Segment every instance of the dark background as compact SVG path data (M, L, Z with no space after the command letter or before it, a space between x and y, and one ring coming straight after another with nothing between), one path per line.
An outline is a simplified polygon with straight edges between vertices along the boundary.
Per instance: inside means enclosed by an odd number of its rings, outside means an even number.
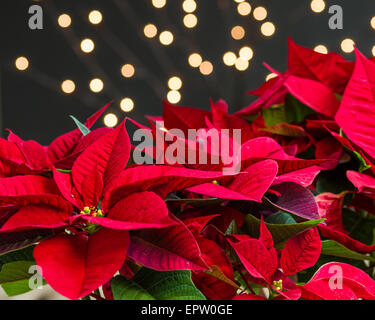
M266 62L279 71L287 69L287 37L291 36L299 44L313 48L320 43L326 45L329 50L341 53L340 44L344 38L352 38L363 53L370 57L375 41L375 30L370 28L370 20L375 14L375 0L327 0L325 11L318 14L311 11L310 0L249 0L253 9L260 4L268 10L267 20L276 24L276 33L270 38L263 37L259 30L262 23L255 20L252 15L244 17L238 14L234 0L196 0L198 7L195 13L198 17L198 27L189 30L183 26L182 0L167 0L167 5L162 9L155 9L151 4L151 0L62 0L0 0L1 34L0 56L1 62L0 129L2 136L6 135L5 128L9 128L25 139L34 139L46 145L56 136L75 127L68 115L73 114L81 121L108 102L114 100L109 111L115 113L120 120L126 116L119 107L120 98L128 96L134 100L135 108L127 115L142 123L146 123L144 115L159 115L163 112L161 100L165 98L168 90L167 81L170 76L179 75L183 81L181 105L209 108L209 98L226 100L233 112L248 104L254 98L244 95L246 91L261 85L269 71L261 64ZM250 45L255 53L249 68L243 73L222 63L222 54L230 50L236 52L244 45ZM158 42L158 38L148 39L143 36L143 26L148 23L156 24L159 30L168 29L174 33L176 41L170 46L164 47ZM204 76L196 69L190 67L186 61L189 54L196 51L214 64L214 72L209 76ZM30 30L28 26L28 7L33 4L41 5L44 12L44 30ZM329 5L340 4L344 10L344 30L332 30L328 29ZM79 52L79 42L87 36L95 41L95 51L89 55ZM238 42L230 38L230 30L237 23L246 29L246 37ZM92 93L88 87L89 80L96 77L103 78L104 90L98 94ZM87 15L93 9L101 10L104 20L99 26L88 23ZM73 79L77 90L71 95L61 93L60 84L64 79ZM128 79L121 77L120 68L125 63L133 63L136 69L135 77ZM14 67L14 60L19 56L27 56L31 64L27 71L21 72ZM66 12L73 18L70 29L62 29L57 24L57 16ZM342 54L348 59L353 60L353 54Z

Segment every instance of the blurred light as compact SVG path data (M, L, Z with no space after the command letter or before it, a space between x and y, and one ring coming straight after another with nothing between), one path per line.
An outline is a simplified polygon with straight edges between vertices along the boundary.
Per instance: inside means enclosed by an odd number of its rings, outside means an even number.
M69 27L70 26L72 21L70 16L67 14L61 14L58 18L58 23L60 27L65 28Z
M174 38L173 34L169 31L164 31L159 34L159 39L161 43L161 44L165 45L169 45L173 42Z
M247 2L242 2L238 4L237 9L238 13L243 16L246 16L250 14L251 10L251 5Z
M144 28L144 35L148 38L154 38L157 34L157 27L155 25L151 24L147 24Z
M100 11L98 10L94 10L90 12L88 18L90 22L90 23L94 24L98 24L102 22L102 15Z
M372 28L375 29L375 16L373 17L372 18L370 23Z
M64 80L61 84L61 88L64 93L69 94L73 92L74 92L75 88L75 84L72 80L66 79L68 80Z
M167 93L167 99L169 102L174 104L179 102L181 99L181 95L178 91L174 90L172 90Z
M255 8L253 12L253 15L256 20L261 21L265 19L266 19L267 15L267 10L265 8L260 6L260 7Z
M317 45L314 49L314 51L324 54L327 54L328 52L328 50L326 46L322 45Z
M168 87L172 90L179 90L182 86L182 81L179 77L175 76L173 77L171 77L168 81Z
M102 80L98 78L96 78L91 80L89 86L91 90L92 91L96 93L97 93L103 90L104 85Z
M197 25L198 21L197 17L193 14L188 14L183 17L183 22L185 26L185 27L189 28L193 28Z
M200 66L199 69L200 67L200 72L204 75L208 75L212 73L213 71L213 66L211 62L207 61L203 61Z
M129 64L126 64L122 66L121 70L121 74L126 78L131 78L135 73L135 69L133 65Z
M231 31L231 36L232 34L233 39L237 40L241 40L245 35L245 31L243 27L239 26L234 26L236 27L233 27Z
M311 10L314 12L319 13L323 11L324 10L326 5L325 4L324 0L312 0L310 6L311 6Z
M276 73L271 73L267 75L265 79L267 81L268 81L278 76L277 75Z
M266 22L262 24L261 29L261 33L265 36L272 36L275 32L276 29L274 24L271 22Z
M82 51L86 53L91 53L94 49L95 46L93 41L92 40L87 38L87 39L82 40L80 46Z
M116 126L117 122L118 124L118 119L116 115L112 113L107 113L109 114L105 115L104 120L103 118L104 124L108 127L112 127Z
M235 63L237 58L235 53L230 51L228 52L226 52L223 56L223 61L225 65L229 66L233 66Z
M348 39L344 39L341 43L341 47L342 51L346 53L350 53L354 51L354 46L355 42L351 39L347 38Z
M375 46L373 46L372 51L372 55L375 56Z
M234 2L239 3L246 1L244 0L234 0Z
M27 58L22 56L20 57L18 57L15 61L15 66L18 70L22 71L26 70L29 66L29 62Z
M254 54L253 51L250 47L246 46L244 47L242 47L239 52L239 56L244 59L246 60L250 60L252 59Z
M165 5L166 4L166 0L152 0L152 5L156 8L163 8Z
M193 53L189 56L188 61L189 65L195 68L199 67L201 65L202 61L202 56L197 53Z
M134 103L132 99L127 97L121 100L120 105L121 110L125 112L129 112L133 110L134 106Z
M245 59L240 57L240 58L237 59L235 63L235 68L240 71L242 71L246 70L249 66L249 61Z
M188 13L191 13L195 11L197 7L197 5L195 1L193 0L185 0L182 5L184 11Z

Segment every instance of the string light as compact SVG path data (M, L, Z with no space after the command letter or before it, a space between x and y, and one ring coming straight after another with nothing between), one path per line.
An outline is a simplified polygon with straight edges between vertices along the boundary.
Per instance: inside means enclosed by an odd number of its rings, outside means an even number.
M66 79L68 80L64 80L61 84L61 88L64 93L69 94L73 93L75 90L75 84L72 80Z
M254 54L252 49L250 47L246 46L240 49L239 54L240 58L247 60L251 60L252 59Z
M253 15L256 20L261 21L265 19L266 19L267 15L268 14L266 9L264 7L258 6L260 7L255 8L253 12Z
M237 58L235 53L230 51L226 52L223 56L223 61L225 65L229 66L233 66L235 63Z
M267 81L268 81L278 76L277 75L276 73L271 73L267 75L265 79Z
M172 90L179 90L182 86L182 81L179 77L175 76L171 77L168 81L168 87Z
M327 54L328 52L328 50L326 46L322 45L317 45L314 49L314 51L324 54Z
M213 71L213 66L211 62L207 61L203 61L199 67L200 71L203 75L210 75Z
M86 53L91 53L94 49L95 46L93 41L91 39L85 38L87 39L82 40L80 46L82 51Z
M123 65L121 69L121 73L125 78L129 78L133 77L135 73L135 69L133 65L129 64L124 64L126 65Z
M134 106L134 103L132 99L128 97L121 99L120 106L121 110L125 112L129 112L133 110Z
M98 10L94 10L89 13L88 18L90 22L90 23L95 24L100 24L102 21L102 15L100 11Z
M58 25L63 28L68 28L71 24L72 21L70 16L67 14L61 14L58 18Z
M108 127L112 127L116 126L117 122L118 124L118 119L116 115L112 113L108 113L107 116L106 114L103 120L104 124Z
M157 27L155 25L151 24L147 24L144 28L144 35L148 38L154 38L157 34Z
M18 70L22 71L26 70L29 66L29 62L27 58L23 56L19 57L15 60L15 66Z
M97 93L103 90L104 86L104 84L102 80L98 78L96 78L91 80L89 86L91 91Z
M183 22L185 26L185 27L189 28L193 28L197 25L198 21L197 17L193 14L188 14L183 17Z
M248 15L251 13L251 5L247 2L242 2L238 4L237 9L238 13L243 16L247 16Z
M173 42L174 38L173 34L169 31L162 31L159 36L159 42L160 40L161 44L166 45L166 46L171 44Z
M197 5L195 1L193 0L185 0L182 5L183 10L187 13L191 13L195 11L197 7Z
M242 71L246 70L249 66L249 61L240 57L239 59L238 57L235 63L235 67L237 70Z
M348 38L346 39L344 39L341 43L341 47L342 51L346 53L350 53L354 51L354 47L355 43L352 39Z
M311 6L311 10L316 13L322 13L320 12L324 11L326 5L324 1L325 0L312 0L310 6Z
M188 58L188 62L190 66L196 68L200 66L202 62L202 58L200 54L196 53L191 53Z
M236 26L232 28L231 33L232 38L236 40L241 40L245 35L245 31L243 27L239 26Z
M373 29L375 29L375 16L373 17L372 18L370 24Z
M167 93L167 99L169 102L174 104L179 102L181 99L181 95L178 91L174 90L172 90Z
M274 34L276 29L274 24L271 22L266 22L262 24L261 29L261 33L265 36L269 37L273 35Z

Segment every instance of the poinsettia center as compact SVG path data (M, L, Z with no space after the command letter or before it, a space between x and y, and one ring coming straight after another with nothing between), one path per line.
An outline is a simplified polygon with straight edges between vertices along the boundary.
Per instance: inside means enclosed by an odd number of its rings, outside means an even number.
M273 281L273 284L276 290L281 291L283 288L283 283L282 279L281 279L277 281Z
M80 214L89 215L96 217L103 217L104 215L102 211L102 210L95 208L97 207L92 207L86 206L81 210Z

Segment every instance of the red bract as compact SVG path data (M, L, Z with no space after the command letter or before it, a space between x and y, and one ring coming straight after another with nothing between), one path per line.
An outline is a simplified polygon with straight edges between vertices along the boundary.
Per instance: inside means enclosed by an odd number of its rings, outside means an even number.
M373 74L375 63L356 50L356 62L348 62L336 53L322 54L289 41L288 70L280 74L267 65L277 76L249 93L258 97L253 103L231 115L226 101L210 101L210 111L184 106L177 106L164 102L163 116L148 116L149 127L128 119L115 128L90 129L107 107L102 108L83 124L75 120L78 128L56 138L47 148L32 140L23 140L10 131L8 140L0 139L0 267L12 268L23 263L5 265L23 258L27 263L39 265L48 284L59 293L71 299L135 299L139 297L176 299L253 300L317 300L375 299L374 263L375 195L375 151L373 141L375 95ZM13 272L4 288L18 293L18 274L25 274L24 269ZM132 145L125 126L128 120L138 128ZM148 139L149 145L136 143L141 135ZM216 132L224 132L218 139L207 136ZM144 154L149 157L145 163L137 161ZM196 136L189 136L190 130L195 130Z

